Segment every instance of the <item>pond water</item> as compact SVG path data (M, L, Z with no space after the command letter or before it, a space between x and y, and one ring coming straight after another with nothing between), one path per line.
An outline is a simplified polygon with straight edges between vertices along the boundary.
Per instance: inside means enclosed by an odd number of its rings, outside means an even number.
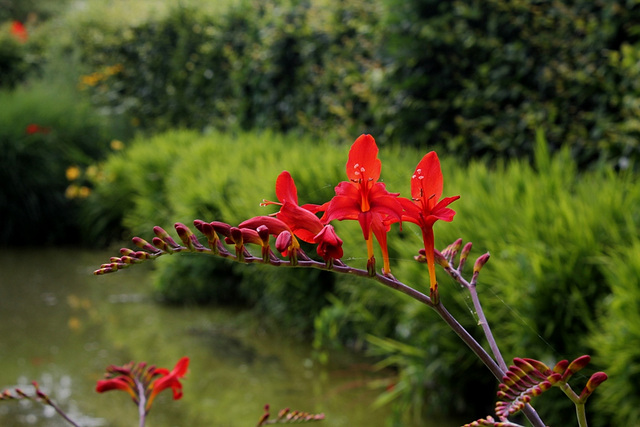
M170 368L184 355L191 358L189 373L184 381L184 398L173 402L170 391L159 394L147 419L147 426L251 426L256 424L265 404L269 403L274 412L285 407L316 413L325 413L327 420L319 425L336 426L384 426L389 408L374 409L370 406L381 390L370 387L373 381L390 377L390 373L373 372L371 366L350 355L335 356L329 366L321 366L313 359L311 346L290 339L285 335L267 334L249 313L231 309L163 306L150 299L150 266L145 265L97 278L90 273L115 252L91 252L67 249L9 250L0 250L0 390L17 386L27 389L34 379L75 420L84 426L137 426L137 409L125 392L99 394L94 391L96 381L102 378L105 368L111 364L121 365L133 360ZM0 402L0 426L67 426L50 409L37 404L22 402Z
M170 369L184 355L191 359L189 371L183 382L184 398L173 402L170 390L159 394L147 419L148 427L255 426L267 402L275 413L284 407L326 415L325 426L386 426L391 409L371 407L382 388L372 385L394 379L391 372L376 372L360 355L333 354L328 365L317 364L310 346L282 334L267 333L252 314L242 310L210 307L167 307L151 299L151 263L104 276L93 276L92 271L118 251L98 252L70 249L0 249L0 391L17 386L27 390L34 379L80 426L137 426L137 408L126 393L113 391L102 395L95 392L96 381L102 378L108 364L122 365L130 361L143 361ZM0 426L69 426L49 408L26 401L14 402L0 402ZM430 419L428 425L446 427L460 424Z

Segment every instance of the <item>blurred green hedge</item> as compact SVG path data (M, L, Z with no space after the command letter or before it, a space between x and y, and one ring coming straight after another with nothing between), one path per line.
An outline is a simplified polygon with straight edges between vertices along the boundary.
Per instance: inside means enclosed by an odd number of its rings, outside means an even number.
M630 347L624 357L616 353L628 337L624 334L610 334L599 325L627 323L625 311L608 302L620 287L612 266L639 254L633 243L640 225L640 191L635 174L608 169L579 173L568 149L551 158L544 137L539 132L534 166L522 161L503 162L492 168L478 162L462 168L453 157L442 156L446 195L459 194L463 197L452 206L458 213L452 224L436 224L436 244L441 249L460 236L475 243L471 259L489 250L493 255L481 275L479 290L487 314L508 360L515 356L539 358L551 365L562 358L572 359L586 353L596 356L598 370L624 369L625 363L640 354ZM492 408L493 395L479 400L476 390L490 390L496 383L432 311L378 285L355 278L303 270L220 264L205 256L181 255L157 262L156 283L161 295L172 301L234 302L252 306L267 319L274 319L282 327L304 333L314 332L319 354L338 343L368 350L400 368L401 381L393 391L400 417L429 408L458 413L469 411L476 416ZM124 223L137 235L148 239L155 224L170 230L173 222L191 223L192 219L219 220L235 224L249 217L268 213L274 210L257 206L263 198L274 200L275 179L283 168L290 171L298 186L300 201L319 204L332 198L334 185L345 178L347 147L290 135L284 136L268 132L202 135L192 131L171 131L149 139L139 138L126 151L110 156L88 201L97 207L115 212L93 212L91 218L124 217ZM425 291L428 287L424 265L412 261L421 243L418 230L408 223L400 234L395 227L389 235L393 275ZM408 194L410 176L422 152L394 147L381 150L382 176L391 191ZM439 271L442 298L447 307L479 338L479 332L466 295ZM334 225L345 242L345 262L364 269L367 253L357 222L339 222ZM623 395L603 385L594 398L609 402L599 406L601 416L630 420L637 416L637 404L619 405L611 402L634 401L636 395ZM544 420L559 425L573 422L573 410L554 395L538 405ZM638 277L625 273L627 286L632 288ZM592 344L607 339L607 346Z
M93 164L109 151L113 128L107 117L98 115L90 104L68 91L66 87L51 82L35 81L26 86L22 86L12 90L0 90L0 183L0 216L2 223L0 230L0 245L27 245L66 244L82 242L84 237L81 231L80 201L90 193L90 179L96 168Z
M186 7L141 23L114 28L99 21L84 21L77 41L89 74L120 63L124 68L108 85L97 85L92 92L96 99L118 111L127 111L143 129L156 131L180 125L198 129L268 128L279 131L295 130L318 136L346 139L365 130L379 136L381 144L391 141L405 145L435 144L465 160L481 156L492 158L533 158L535 129L544 128L552 151L566 145L580 168L606 161L624 170L640 154L640 93L638 61L640 54L640 6L634 2L549 2L389 0L343 2L336 0L273 0L265 1L240 1L214 16Z

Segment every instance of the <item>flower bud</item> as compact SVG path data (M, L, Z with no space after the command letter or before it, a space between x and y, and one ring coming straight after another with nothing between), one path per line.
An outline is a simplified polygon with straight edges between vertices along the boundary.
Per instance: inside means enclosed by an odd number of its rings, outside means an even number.
M478 274L482 268L490 258L490 253L487 252L479 257L476 261L474 265L473 272L474 275Z
M460 258L458 266L458 270L461 271L465 264L468 256L472 248L472 242L467 242L469 243L465 244L460 255Z
M607 374L603 372L595 372L590 378L587 383L587 384L581 393L579 398L581 402L585 402L586 400L600 384L607 380L608 378Z
M450 268L450 264L449 263L442 253L437 250L434 250L434 256L435 262L442 266L444 268Z
M577 358L569 364L562 377L562 381L568 381L571 376L577 372L581 370L588 365L591 359L589 355L584 355Z

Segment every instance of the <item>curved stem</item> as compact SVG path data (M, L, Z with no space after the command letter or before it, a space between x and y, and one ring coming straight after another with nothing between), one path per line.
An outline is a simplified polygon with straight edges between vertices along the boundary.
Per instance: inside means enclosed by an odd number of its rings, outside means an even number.
M399 281L390 274L376 274L372 276L369 271L353 268L338 261L333 264L331 270L338 273L349 274L371 278L390 288L397 290L434 309L440 316L485 365L498 380L502 381L506 369L501 368L487 352L445 308L441 303L434 304L430 297ZM281 260L273 255L266 263L264 257L256 257L248 253L241 260L226 251L221 251L217 254L204 247L196 251L207 253L245 263L256 263L271 264L275 266L287 266L313 268L327 270L327 264L316 261L306 257L301 257L295 265L289 261ZM528 420L536 427L546 427L532 406L526 405L523 411ZM93 273L102 274L129 266L123 262L109 264ZM462 278L458 272L449 267L448 272L453 271L454 279L464 281L468 288L468 282ZM178 246L171 249L175 252L191 251L185 247ZM162 251L149 255L149 259L154 259L167 252ZM141 427L144 425L144 419L141 415Z
M485 315L478 297L477 290L475 285L471 285L468 289L469 289L476 313L478 317L478 321L483 330L493 354L501 369L506 372L508 368L501 353Z

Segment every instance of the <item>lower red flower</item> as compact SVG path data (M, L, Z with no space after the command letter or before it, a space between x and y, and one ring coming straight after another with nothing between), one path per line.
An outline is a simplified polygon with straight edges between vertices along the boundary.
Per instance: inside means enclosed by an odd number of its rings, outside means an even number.
M148 412L157 394L168 388L172 388L174 400L182 398L182 385L179 380L186 374L189 362L189 357L183 357L177 363L174 368L170 371L164 368L157 368L154 366L148 366L145 362L137 363L131 362L121 367L112 365L107 368L107 379L98 381L96 387L96 391L101 393L112 390L121 390L127 392L132 398L136 405L144 405L144 413Z

